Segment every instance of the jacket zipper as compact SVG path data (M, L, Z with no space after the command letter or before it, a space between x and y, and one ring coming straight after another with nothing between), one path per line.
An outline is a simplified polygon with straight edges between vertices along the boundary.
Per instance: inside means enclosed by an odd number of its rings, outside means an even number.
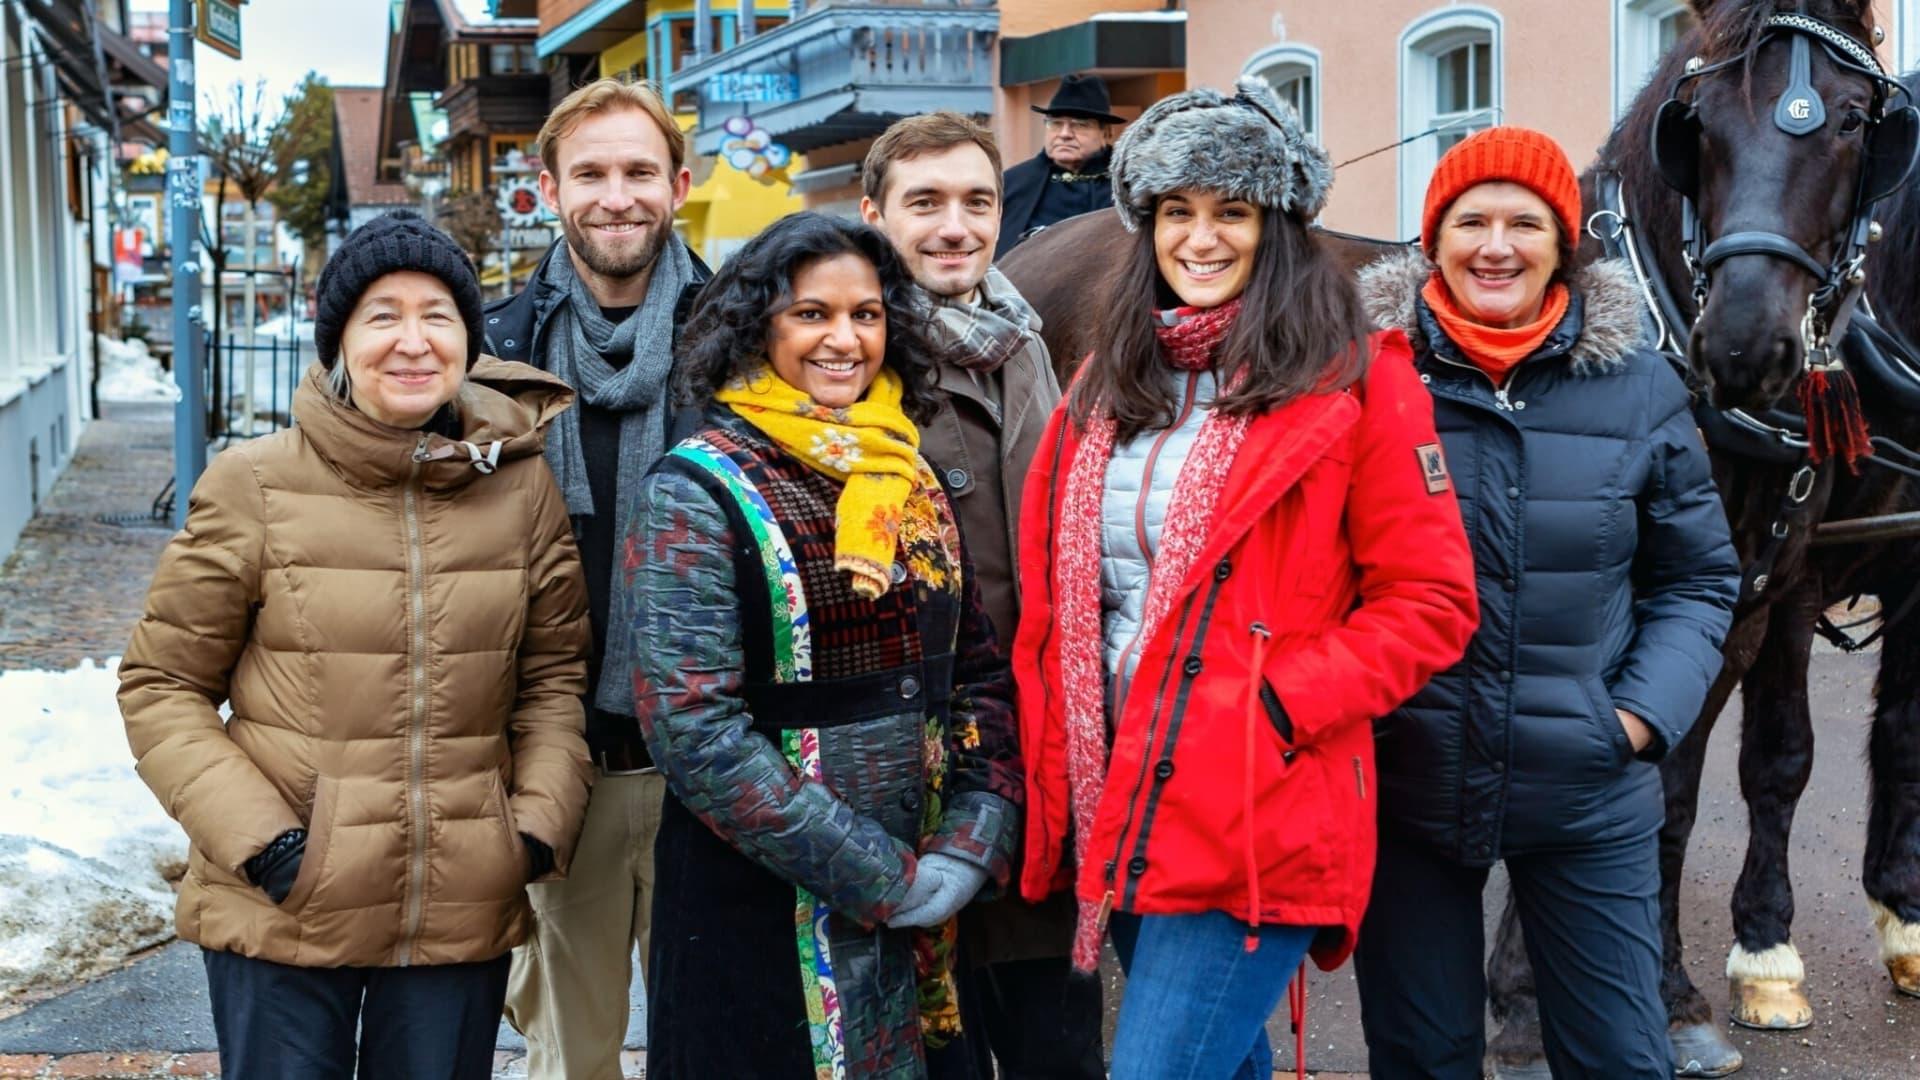
M407 536L409 617L409 644L408 805L411 819L408 870L408 897L404 930L397 947L396 964L410 966L412 951L423 921L428 826L424 786L424 753L426 704L426 646L423 547L418 508L418 489L422 464L426 459L428 437L422 434L413 452L408 481L403 491L403 512Z
M1147 569L1141 592L1143 616L1146 595L1150 594L1153 575L1153 555L1148 540L1145 521L1146 504L1151 492L1152 477L1160 454L1171 435L1182 428L1191 418L1197 397L1198 372L1188 372L1185 398L1180 412L1172 424L1157 437L1145 458L1140 492L1135 509L1136 540ZM1136 633L1119 656L1114 675L1114 716L1117 729L1120 710L1130 688L1131 678L1127 675L1128 662L1140 646L1143 627L1136 627Z
M1515 409L1509 399L1508 389L1519 371L1518 365L1509 372L1505 383L1497 383L1482 369L1474 365L1457 361L1443 355L1438 350L1430 350L1430 355L1438 362L1475 373L1488 382L1494 393L1495 405L1498 410L1511 412Z

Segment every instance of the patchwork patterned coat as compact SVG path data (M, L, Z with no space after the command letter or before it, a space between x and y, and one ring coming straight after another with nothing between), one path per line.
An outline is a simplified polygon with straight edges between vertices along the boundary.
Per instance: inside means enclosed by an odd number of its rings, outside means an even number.
M626 561L636 601L636 698L643 733L671 788L656 850L657 895L649 963L649 1071L658 1077L787 1076L919 1077L927 1074L925 1046L950 1044L958 1028L947 971L953 934L884 927L909 890L920 855L937 851L980 865L997 886L1007 882L1023 781L1015 758L1010 676L960 552L951 505L937 494L935 535L903 539L888 592L872 602L856 596L832 560L837 483L791 458L730 411L715 410L708 428L669 454L648 480L626 540Z

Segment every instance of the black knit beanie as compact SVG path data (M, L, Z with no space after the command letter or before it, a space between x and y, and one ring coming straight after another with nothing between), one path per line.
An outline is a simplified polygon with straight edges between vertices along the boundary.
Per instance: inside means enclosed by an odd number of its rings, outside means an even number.
M317 282L314 337L319 361L330 369L337 359L344 325L364 291L383 275L400 271L414 271L432 274L444 282L452 295L468 333L468 369L477 360L482 348L482 294L472 261L453 239L411 210L393 210L355 229L327 261Z

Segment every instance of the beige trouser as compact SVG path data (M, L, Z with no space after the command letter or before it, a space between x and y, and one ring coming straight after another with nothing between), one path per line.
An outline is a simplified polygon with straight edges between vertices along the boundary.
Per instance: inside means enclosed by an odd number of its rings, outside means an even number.
M656 772L640 774L600 774L592 791L584 824L567 880L529 885L535 930L525 945L514 950L505 1012L508 1022L527 1039L530 1080L620 1080L619 1058L628 1021L632 953L637 943L643 966L647 953L654 886L653 853L666 781Z

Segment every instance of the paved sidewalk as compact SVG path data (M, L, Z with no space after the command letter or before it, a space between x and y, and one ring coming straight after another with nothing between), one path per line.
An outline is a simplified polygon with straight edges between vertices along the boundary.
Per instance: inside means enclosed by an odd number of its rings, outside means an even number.
M100 660L122 653L142 610L147 584L171 532L171 523L143 518L172 472L172 405L106 403L103 417L86 426L74 457L23 532L13 553L0 566L0 670L69 670L85 657ZM104 515L134 520L133 526L106 523Z

